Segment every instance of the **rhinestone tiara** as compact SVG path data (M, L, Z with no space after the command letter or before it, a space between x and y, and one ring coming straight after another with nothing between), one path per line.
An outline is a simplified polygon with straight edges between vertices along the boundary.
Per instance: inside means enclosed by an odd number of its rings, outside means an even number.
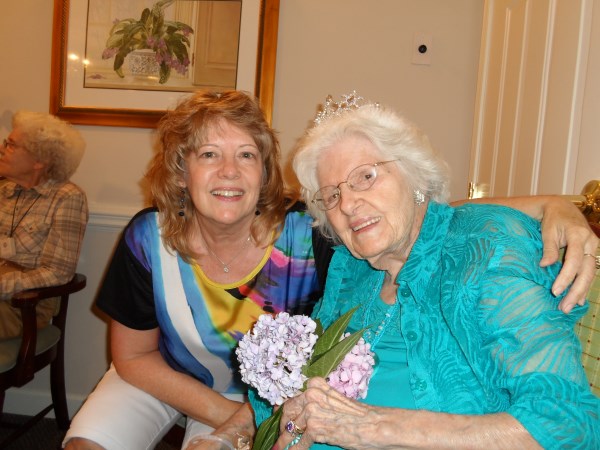
M363 97L359 96L354 89L350 94L345 94L341 96L341 101L336 103L331 95L327 96L324 104L314 119L315 127L323 123L333 117L342 115L344 112L357 109L365 105Z

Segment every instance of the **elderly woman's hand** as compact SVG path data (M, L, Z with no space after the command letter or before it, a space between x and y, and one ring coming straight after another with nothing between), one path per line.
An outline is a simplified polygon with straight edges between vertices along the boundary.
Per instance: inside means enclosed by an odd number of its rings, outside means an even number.
M576 304L583 305L588 291L594 278L596 270L594 258L584 257L584 254L595 255L599 240L590 228L581 212L571 202L559 197L549 197L543 206L542 235L544 246L544 255L540 263L543 267L558 261L560 249L566 246L564 264L552 288L552 292L556 295L561 294L569 285L573 283L568 293L559 305L560 309L566 313L570 312Z
M348 398L331 388L323 378L316 377L309 380L307 390L300 395L286 401L280 424L280 430L281 434L273 449L282 450L286 448L296 450L307 449L315 442L323 442L345 448L362 449L377 447L374 442L375 436L370 433L376 430L375 424L378 416L377 408L364 404ZM297 433L294 429L302 432Z

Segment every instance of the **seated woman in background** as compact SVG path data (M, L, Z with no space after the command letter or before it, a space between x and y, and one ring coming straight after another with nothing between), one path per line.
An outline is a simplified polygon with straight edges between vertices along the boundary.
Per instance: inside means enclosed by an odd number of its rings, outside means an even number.
M0 338L12 338L22 334L22 323L20 309L11 306L9 300L17 292L28 289L58 285L68 282L75 272L88 219L88 207L85 193L69 180L77 169L83 156L86 144L78 131L68 123L50 114L20 110L13 116L11 132L0 148ZM57 309L58 298L41 300L36 309L37 327L43 327L49 323Z
M186 98L162 119L158 128L159 148L151 163L148 177L156 209L143 210L126 226L96 300L99 307L112 318L110 335L113 364L76 416L65 438L66 449L132 449L153 448L183 413L188 417L184 448L190 437L223 425L237 410L240 420L228 428L251 436L254 432L252 413L245 400L246 389L232 366L238 341L261 314L284 312L308 314L321 295L325 272L330 256L330 242L316 232L303 204L295 201L294 194L284 190L278 142L255 99L239 91L220 92L200 91ZM569 235L570 272L563 275L564 288L579 272L580 296L573 295L568 308L584 298L588 269L581 256L591 235L582 217L570 214L577 209L564 200L532 199L522 204L528 212L541 217L541 206L546 206L550 240L558 246L566 244L555 237ZM231 440L236 440L235 432L220 431Z
M454 208L447 205L448 181L445 163L434 153L426 136L416 126L379 105L369 104L327 116L301 139L293 163L310 211L321 231L339 243L329 266L324 297L314 310L325 328L341 315L358 305L347 331L366 329L364 336L376 355L377 365L365 400L354 401L333 390L322 377L309 380L308 390L284 403L280 437L275 448L310 449L338 447L343 448L507 448L600 448L600 400L592 394L581 364L581 348L573 326L588 308L578 306L567 316L556 308L562 296L554 297L550 289L561 265L556 264L543 268L538 265L543 249L539 223L516 210L497 205L469 204ZM261 403L254 403L259 421L267 413ZM587 257L585 263L593 267L594 260Z

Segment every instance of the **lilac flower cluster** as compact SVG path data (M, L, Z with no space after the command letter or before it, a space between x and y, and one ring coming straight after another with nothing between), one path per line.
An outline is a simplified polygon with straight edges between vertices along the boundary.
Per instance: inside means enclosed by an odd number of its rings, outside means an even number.
M240 365L240 371L243 381L257 389L259 395L274 405L281 405L286 399L297 395L307 378L301 371L312 355L314 346L317 340L316 329L316 324L310 317L299 315L291 316L287 313L283 312L274 317L267 314L261 315L252 330L247 333L240 341L236 352Z
M116 48L107 48L103 51L102 55L102 59L109 59L113 57L118 53L118 49Z
M374 354L371 350L370 344L365 342L361 337L351 351L347 353L344 359L336 369L331 372L327 379L329 385L333 388L347 397L354 399L366 398L370 378L373 372L373 368L375 363ZM342 338L348 335L347 332Z
M181 61L171 53L164 38L157 39L151 36L147 38L146 43L149 49L155 50L157 64L161 65L163 63L172 68L182 75L186 75L190 61L190 60L186 55ZM188 31L184 29L184 35L189 35Z

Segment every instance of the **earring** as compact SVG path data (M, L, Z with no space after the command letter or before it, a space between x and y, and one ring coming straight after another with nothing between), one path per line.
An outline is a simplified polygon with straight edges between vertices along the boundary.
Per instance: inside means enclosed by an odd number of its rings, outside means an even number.
M181 218L182 217L185 215L185 189L181 188L181 195L179 201L179 205L180 211L179 209L178 214Z
M419 206L423 204L425 201L425 195L419 190L417 189L413 191L413 198L415 205Z
M260 211L261 210L256 209L255 212L255 216L259 216L261 214Z

